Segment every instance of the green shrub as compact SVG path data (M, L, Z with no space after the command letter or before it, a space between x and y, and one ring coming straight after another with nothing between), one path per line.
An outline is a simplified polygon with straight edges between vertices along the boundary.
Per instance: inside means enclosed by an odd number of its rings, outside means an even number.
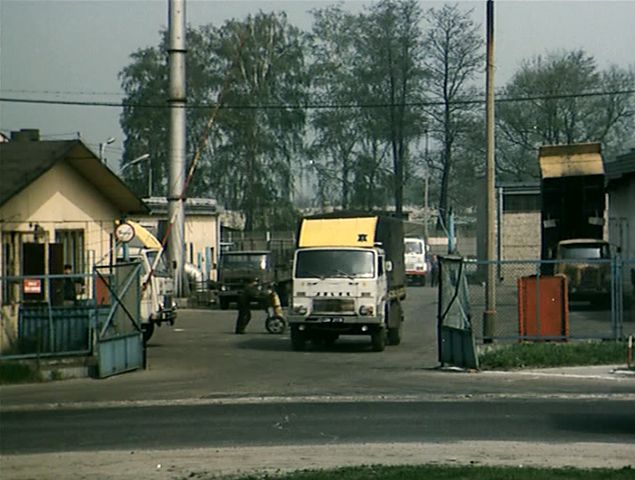
M503 346L485 351L479 355L479 363L482 369L509 369L533 367L539 368L565 366L602 365L626 363L627 353L627 346L625 342L607 341L603 342L581 342L559 343L544 342L540 343L522 343Z
M37 382L42 381L42 377L38 371L29 365L23 364L16 362L0 362L0 384L9 384L18 383Z

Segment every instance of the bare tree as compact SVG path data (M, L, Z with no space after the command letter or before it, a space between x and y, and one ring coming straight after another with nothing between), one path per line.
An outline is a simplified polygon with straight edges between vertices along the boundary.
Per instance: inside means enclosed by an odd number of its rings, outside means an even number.
M453 156L456 143L474 113L474 105L463 100L473 100L476 94L470 83L484 67L484 43L476 25L471 18L471 11L461 12L457 5L444 5L442 8L429 10L428 14L430 25L424 43L426 51L425 65L429 76L426 91L427 100L434 105L426 109L430 119L430 130L432 137L440 143L443 148L435 166L440 170L439 210L443 220L447 220L449 208L448 200L449 196L450 179L453 172L454 161Z

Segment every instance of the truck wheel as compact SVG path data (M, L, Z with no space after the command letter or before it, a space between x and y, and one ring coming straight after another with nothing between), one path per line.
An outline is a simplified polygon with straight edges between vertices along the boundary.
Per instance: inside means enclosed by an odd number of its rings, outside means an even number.
M142 330L144 344L148 342L152 336L154 332L154 323L147 323L142 325Z
M373 351L378 352L384 351L386 345L387 335L385 328L378 328L371 333L371 339L372 347Z
M291 330L291 335L290 333L292 349L295 351L304 351L306 343L306 338L305 334L296 327L292 325Z
M400 327L397 327L393 328L389 328L387 334L388 345L399 345L401 341L401 329Z
M219 301L220 308L223 310L227 310L229 305L229 301L225 298L220 298Z

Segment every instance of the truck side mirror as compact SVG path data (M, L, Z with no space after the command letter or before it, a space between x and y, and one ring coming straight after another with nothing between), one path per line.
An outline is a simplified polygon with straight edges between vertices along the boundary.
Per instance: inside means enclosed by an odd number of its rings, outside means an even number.
M387 260L385 264L385 269L387 272L391 272L393 269L393 265L392 261L388 260Z

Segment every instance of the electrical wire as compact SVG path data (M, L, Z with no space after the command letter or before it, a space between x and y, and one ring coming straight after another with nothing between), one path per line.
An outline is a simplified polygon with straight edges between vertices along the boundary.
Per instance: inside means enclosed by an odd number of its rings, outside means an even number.
M241 105L237 104L190 104L179 108L194 109L250 110L299 110L342 109L359 109L405 107L432 107L445 105L444 101L431 101L395 103L312 103L308 102L303 104L266 104L262 105L248 104ZM9 103L37 104L46 105L88 106L101 107L126 108L170 109L175 107L166 103L145 103L96 101L62 100L32 99L9 97L0 97L0 102ZM534 101L558 100L607 96L628 95L635 94L635 89L583 92L567 94L541 95L530 95L518 97L504 97L495 99L495 103L512 103ZM485 104L485 99L479 99L469 100L456 100L449 103L455 105L476 105Z

